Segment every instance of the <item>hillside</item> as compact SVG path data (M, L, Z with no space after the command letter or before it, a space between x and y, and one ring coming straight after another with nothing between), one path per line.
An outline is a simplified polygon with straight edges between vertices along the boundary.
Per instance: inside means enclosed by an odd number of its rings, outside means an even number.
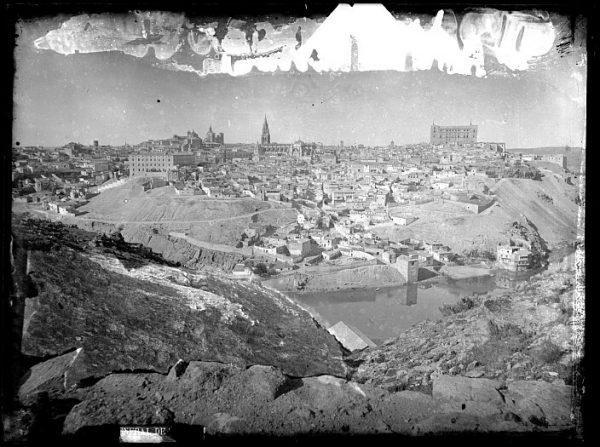
M582 161L585 157L585 149L580 147L574 147L568 148L565 146L555 146L553 147L521 148L515 148L507 149L508 152L515 153L542 155L553 154L565 154L567 157L567 168L573 172L579 172L582 167ZM583 166L584 171L585 173L585 166Z
M332 336L286 296L258 285L231 281L219 276L191 274L140 246L128 244L118 234L104 237L56 223L23 219L13 222L13 259L15 293L11 300L15 329L22 325L22 340L12 340L18 354L11 370L19 375L14 398L4 419L5 441L32 441L117 442L117 426L159 424L186 428L190 437L230 434L304 435L325 434L441 434L464 431L501 434L549 432L572 438L579 421L572 395L578 379L569 373L576 357L573 342L580 320L571 310L575 284L572 271L537 277L534 283L500 297L471 297L448 309L449 315L436 322L421 323L383 346L348 356Z
M90 213L86 217L116 221L157 222L163 221L170 222L206 221L227 218L239 215L243 215L270 208L269 203L246 199L230 200L225 201L212 199L205 196L178 196L175 192L174 187L167 186L145 191L139 182L132 180L123 185L105 191L94 197L79 210Z
M396 338L385 342L383 346L351 355L358 367L352 377L359 382L415 390L431 386L431 375L436 373L488 378L505 383L520 380L542 380L547 382L573 384L581 356L581 345L576 345L575 340L581 340L584 328L584 313L575 311L576 278L571 271L536 274L529 283L521 283L515 290L495 292L464 297L456 304L443 306L441 310L445 317L437 321L422 321Z
M180 196L175 193L174 187L168 186L144 191L139 179L130 181L121 186L107 190L92 198L89 203L78 209L86 214L76 217L67 217L63 221L76 224L82 228L93 229L92 225L114 225L124 230L124 237L133 242L141 242L135 233L141 228L142 232L155 228L165 235L171 232L186 232L195 239L216 243L234 245L240 240L240 236L250 223L279 225L296 220L296 211L277 203L242 198L236 199L214 199L204 196Z
M436 212L441 207L434 202L420 206L428 213L427 218L420 218L408 227L377 228L373 231L394 241L410 237L441 242L451 247L455 252L463 254L472 250L486 251L491 249L494 253L498 242L506 243L514 221L529 227L533 223L531 230L539 235L551 249L565 242L573 242L577 236L577 219L578 207L574 202L577 192L577 187L563 182L550 173L544 176L540 182L526 179L502 179L490 190L496 197L496 204L479 215L461 213L454 216Z
M523 216L527 217L537 228L541 236L550 245L556 245L563 241L573 241L577 235L577 219L578 207L574 202L577 192L577 186L568 185L553 175L545 175L541 182L536 182L519 179L503 179L491 190L496 194L498 202L506 214L512 218Z
M167 262L156 263L161 258L135 248L118 239L97 240L93 234L79 230L76 237L68 227L43 221L24 220L14 223L15 257L23 259L26 268L15 278L21 291L26 286L33 291L25 301L22 346L22 354L39 358L58 355L67 351L82 348L85 358L84 377L100 377L114 371L143 370L166 372L178 359L222 361L242 365L260 363L276 365L294 375L325 373L344 374L340 346L327 332L314 323L311 317L286 296L255 284L238 282L218 276L187 273ZM311 346L319 348L311 352Z

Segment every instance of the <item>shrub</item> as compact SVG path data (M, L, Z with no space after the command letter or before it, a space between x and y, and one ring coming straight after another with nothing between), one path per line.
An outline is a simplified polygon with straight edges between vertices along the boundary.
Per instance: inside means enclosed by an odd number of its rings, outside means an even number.
M264 263L258 263L254 268L254 273L260 276L264 276L267 275L268 269L267 265Z
M488 320L488 328L491 338L498 340L505 340L510 338L519 337L523 336L523 330L519 326L509 323L503 325L499 325L492 320Z
M546 339L533 353L535 358L542 362L550 364L559 361L563 354L563 350L549 339Z
M468 297L462 297L457 303L453 304L446 304L442 305L439 309L442 314L446 316L459 313L465 311L474 307L475 306L475 302L472 298Z

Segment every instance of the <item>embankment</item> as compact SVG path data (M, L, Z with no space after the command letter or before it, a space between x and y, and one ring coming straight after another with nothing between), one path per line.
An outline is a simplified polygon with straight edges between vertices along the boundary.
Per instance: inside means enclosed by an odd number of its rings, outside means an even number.
M245 257L239 253L219 251L196 246L181 238L171 237L156 230L151 225L136 224L120 225L76 219L64 219L64 223L72 223L83 229L99 233L109 234L119 230L127 243L140 243L149 248L154 252L162 255L165 259L191 269L207 269L212 270L219 269L225 272L231 272L236 264L244 261Z
M304 291L308 292L319 291L327 291L340 289L359 288L402 285L406 283L404 276L397 270L387 265L371 265L339 270L325 271L321 273L310 272L300 274L304 282ZM279 290L298 291L294 284L294 275L288 275L277 278L275 278L265 281L268 285Z

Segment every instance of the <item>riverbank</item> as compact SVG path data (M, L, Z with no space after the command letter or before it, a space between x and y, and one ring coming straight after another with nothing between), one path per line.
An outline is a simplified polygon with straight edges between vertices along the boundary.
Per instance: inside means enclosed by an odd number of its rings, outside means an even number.
M387 265L371 265L351 268L319 274L313 271L299 273L298 275L303 283L302 288L296 287L294 275L287 275L266 279L263 283L280 291L298 293L331 292L341 290L354 290L402 286L407 284L403 275L391 266ZM463 280L490 276L494 276L494 270L479 264L462 266L454 265L443 265L437 272L432 268L419 267L419 281L415 284L435 284L438 279L445 277L455 280Z
M465 279L485 276L489 276L493 275L493 270L483 266L479 264L473 265L467 265L463 266L457 265L445 265L441 267L438 273L441 275L443 275L455 280Z
M452 402L448 405L459 413L485 414L498 411L494 400L501 396L501 401L509 406L504 411L505 416L528 422L539 429L558 424L581 424L579 405L581 390L581 377L579 367L582 346L576 341L582 341L584 315L577 306L578 276L573 270L557 273L543 272L500 296L485 294L466 297L456 304L444 308L444 317L433 321L427 320L412 326L398 337L388 340L380 347L355 353L349 357L358 366L351 379L365 385L380 386L392 391L410 390L447 397ZM488 390L477 397L484 388Z
M267 285L283 292L325 292L348 289L363 289L381 286L395 286L404 285L406 281L403 275L397 270L387 265L369 265L358 267L350 267L346 269L321 273L313 271L306 271L298 274L303 286L302 290L296 287L297 278L293 275L287 275L269 279L263 282Z

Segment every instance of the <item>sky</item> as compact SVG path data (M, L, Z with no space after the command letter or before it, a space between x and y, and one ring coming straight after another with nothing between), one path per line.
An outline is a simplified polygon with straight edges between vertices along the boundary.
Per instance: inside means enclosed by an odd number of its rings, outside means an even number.
M318 73L313 71L302 72L252 73L241 76L218 74L200 77L194 72L167 70L152 61L152 55L142 58L116 51L65 54L35 47L34 41L59 25L64 18L54 17L20 24L15 56L13 144L59 146L72 141L90 144L94 140L110 145L135 144L148 139L167 138L194 129L202 138L210 126L216 132L224 132L226 143L253 143L259 140L265 114L268 118L272 142L289 143L298 139L333 144L388 145L392 140L398 145L429 141L430 124L449 125L478 124L480 141L506 142L508 148L570 145L584 146L586 66L576 65L582 55L572 54L536 68L503 75L476 76L446 73L437 69L404 72L390 71Z

